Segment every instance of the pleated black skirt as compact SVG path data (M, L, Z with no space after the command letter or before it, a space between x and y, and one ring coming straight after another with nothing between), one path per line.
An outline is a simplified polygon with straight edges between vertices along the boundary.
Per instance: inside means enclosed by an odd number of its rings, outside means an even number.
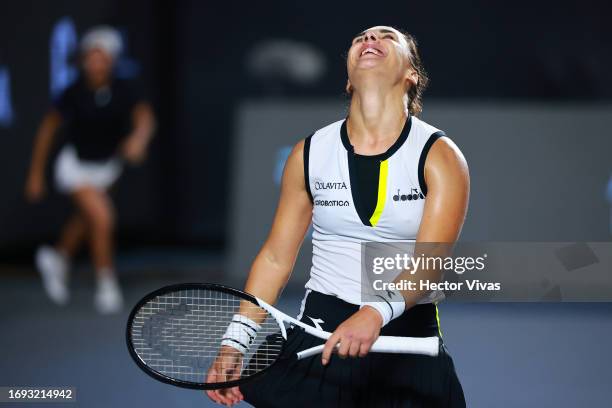
M443 345L438 357L427 356L371 353L364 358L341 359L335 354L327 366L322 366L320 355L299 361L291 357L297 352L324 343L324 341L307 334L300 328L288 329L287 341L280 360L266 372L240 387L246 401L257 408L292 407L324 408L329 407L408 407L413 408L466 407L462 388L455 371L452 359ZM301 321L313 326L318 322L323 330L332 332L337 326L358 310L357 306L345 302L335 297L312 291L307 297ZM383 328L380 335L395 336L426 337L439 335L436 306L432 304L414 306Z

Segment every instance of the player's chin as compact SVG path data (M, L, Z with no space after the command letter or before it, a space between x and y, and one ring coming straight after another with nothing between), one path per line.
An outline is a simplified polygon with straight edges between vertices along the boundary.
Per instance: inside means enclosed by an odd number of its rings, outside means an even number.
M355 66L358 69L368 70L370 69L383 68L385 65L385 59L382 57L374 57L376 58L362 59L358 60Z

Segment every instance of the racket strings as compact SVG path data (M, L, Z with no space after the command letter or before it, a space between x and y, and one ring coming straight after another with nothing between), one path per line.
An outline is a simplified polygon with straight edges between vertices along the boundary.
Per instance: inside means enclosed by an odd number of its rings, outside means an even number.
M242 358L226 359L234 365L226 368L229 373L215 378L214 383L237 379L252 375L268 367L278 358L284 341L281 335L278 323L264 309L233 294L209 289L190 289L164 294L154 298L143 305L134 317L131 330L133 348L141 360L151 369L167 377L181 381L195 383L211 383L206 377L209 369L221 354L228 355L239 351L226 346L222 350L221 343L229 334L231 338L240 339L241 333L226 333L234 316L240 312L257 322L259 326L248 350Z

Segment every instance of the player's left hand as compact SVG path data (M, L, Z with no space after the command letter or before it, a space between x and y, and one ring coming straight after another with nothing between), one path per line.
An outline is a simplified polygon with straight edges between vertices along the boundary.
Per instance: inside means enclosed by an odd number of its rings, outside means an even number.
M146 142L142 138L137 135L129 135L126 139L121 147L121 155L124 159L133 164L139 164L143 162L146 157L146 150L147 146Z
M365 357L373 344L379 336L383 321L382 317L378 311L369 306L365 306L345 321L339 325L327 341L322 354L322 364L327 365L335 348L338 343L340 344L337 350L338 355L342 358L351 357Z

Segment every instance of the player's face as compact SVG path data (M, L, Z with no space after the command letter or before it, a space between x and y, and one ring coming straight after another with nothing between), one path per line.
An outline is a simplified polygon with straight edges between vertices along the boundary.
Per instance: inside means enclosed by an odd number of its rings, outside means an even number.
M382 71L386 78L401 79L406 76L411 69L408 45L403 35L392 27L382 26L377 26L368 29L358 34L353 38L351 46L349 50L347 61L347 67L349 78L354 85L360 74L367 71L378 72Z
M110 77L113 66L113 57L103 50L94 48L86 52L83 56L83 69L86 77L95 82L104 82Z

